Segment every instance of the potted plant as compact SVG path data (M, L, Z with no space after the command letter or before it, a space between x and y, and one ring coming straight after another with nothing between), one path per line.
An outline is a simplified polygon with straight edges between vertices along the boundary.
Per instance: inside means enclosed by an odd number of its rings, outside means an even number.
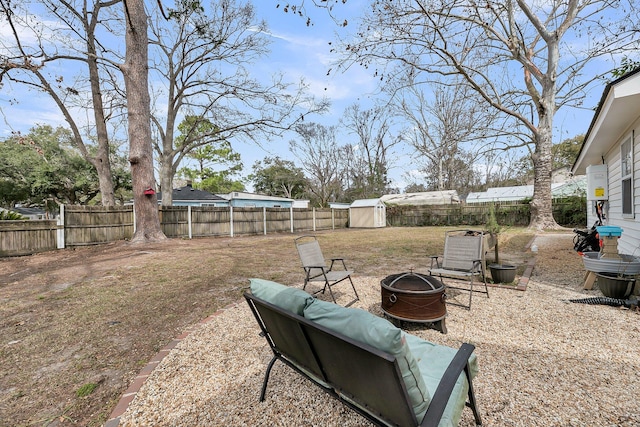
M509 264L501 264L499 257L499 233L501 232L502 228L497 221L495 213L495 206L492 204L489 211L489 216L485 227L492 237L495 242L494 247L494 263L489 264L489 268L491 272L491 276L494 283L510 283L515 280L516 272L516 266Z

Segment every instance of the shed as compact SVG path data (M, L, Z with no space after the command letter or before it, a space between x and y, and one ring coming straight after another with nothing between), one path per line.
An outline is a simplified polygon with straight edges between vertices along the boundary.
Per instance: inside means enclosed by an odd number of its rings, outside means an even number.
M377 228L386 226L386 209L385 205L380 198L375 199L366 199L356 200L349 206L349 228Z

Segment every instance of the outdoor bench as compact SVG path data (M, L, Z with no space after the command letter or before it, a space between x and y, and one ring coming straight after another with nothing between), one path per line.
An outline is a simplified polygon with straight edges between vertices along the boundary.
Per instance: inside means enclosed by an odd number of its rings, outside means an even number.
M310 380L330 395L377 425L386 426L457 426L465 406L471 407L477 426L482 424L477 408L472 382L477 370L477 362L473 345L465 343L458 350L432 343L403 331L386 320L361 309L348 308L316 299L304 291L261 279L251 279L251 291L246 291L244 295L273 353L273 357L267 367L259 401L264 401L270 372L275 362L279 360Z

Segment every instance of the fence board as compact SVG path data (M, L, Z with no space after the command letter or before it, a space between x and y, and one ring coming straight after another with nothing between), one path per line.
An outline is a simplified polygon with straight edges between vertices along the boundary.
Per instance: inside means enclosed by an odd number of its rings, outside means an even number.
M159 209L160 222L162 230L167 237L188 237L189 233L188 224L188 206L161 206Z
M65 246L77 246L98 244L127 239L130 239L133 235L133 206L119 206L113 207L93 206L65 205L64 214Z
M56 238L57 223L56 220L19 220L17 221L0 221L0 256L17 256L57 249Z
M230 235L231 230L230 225L230 219L231 217L229 208L223 207L192 207L192 236L197 237Z

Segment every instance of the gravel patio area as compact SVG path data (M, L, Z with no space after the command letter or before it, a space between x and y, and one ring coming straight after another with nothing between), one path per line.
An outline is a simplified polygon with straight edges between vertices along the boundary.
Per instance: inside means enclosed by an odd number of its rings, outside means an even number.
M457 347L464 341L475 344L480 370L474 384L480 412L485 426L640 426L640 314L636 311L600 305L574 304L566 300L601 295L598 290L582 291L583 265L572 249L571 234L545 234L535 237L539 251L535 268L525 291L490 287L490 299L481 294L474 295L472 311L456 307L448 307L447 335L419 325L406 327L411 333L436 343ZM201 324L175 347L151 373L119 421L122 426L368 426L367 421L342 405L281 363L276 363L271 373L265 402L258 401L263 375L272 355L246 303L241 301ZM381 315L379 277L355 275L354 282L362 300L353 306ZM474 426L471 410L465 409L461 426Z

